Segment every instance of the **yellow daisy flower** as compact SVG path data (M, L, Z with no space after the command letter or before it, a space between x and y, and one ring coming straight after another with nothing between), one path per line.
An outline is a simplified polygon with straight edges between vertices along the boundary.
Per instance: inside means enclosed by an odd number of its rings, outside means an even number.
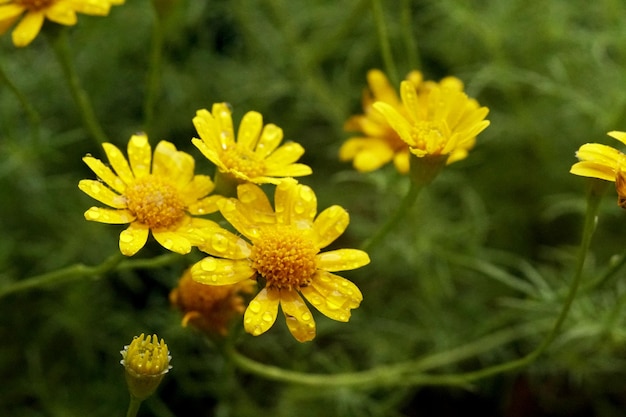
M76 13L105 16L109 14L110 6L123 4L125 0L0 0L0 35L4 34L10 27L22 17L12 33L12 40L15 46L24 47L31 43L40 31L45 19L62 25L71 26L77 23Z
M211 255L192 266L192 278L201 283L211 285L227 285L253 278L260 280L264 287L249 304L244 315L244 329L254 335L261 335L274 325L280 304L291 334L300 342L311 341L315 336L315 321L301 295L323 314L334 320L347 322L351 314L350 310L358 307L363 295L353 283L332 272L355 269L370 263L367 253L354 249L339 249L320 253L320 249L326 247L341 235L349 223L349 215L341 206L331 206L323 211L316 217L317 199L312 189L291 179L283 181L276 187L274 210L261 188L253 184L243 184L238 187L238 199L225 199L219 202L220 211L226 219L245 239L225 230L213 234L200 249Z
M348 131L361 132L362 136L351 137L340 147L339 156L342 161L353 161L353 165L359 172L369 172L377 169L393 160L394 165L400 173L405 174L409 171L409 146L392 127L381 113L373 107L374 103L380 101L394 108L402 115L407 115L405 108L398 95L383 72L374 68L367 73L368 87L364 92L362 102L364 114L355 115L349 118L344 127ZM457 77L446 77L438 83L433 81L425 81L420 71L413 71L407 75L406 81L412 83L418 96L427 95L434 87L439 85L459 91L463 91L463 84Z
M176 149L174 145L166 141L159 142L152 157L151 147L145 134L138 134L131 137L128 144L128 162L119 149L110 143L104 143L103 147L112 169L99 160L89 155L82 159L96 174L100 180L81 180L78 187L91 197L111 207L107 208L92 207L84 213L87 220L111 224L129 224L129 227L120 234L119 245L121 252L128 256L134 255L146 244L150 230L156 240L166 249L183 254L190 252L192 246L203 242L201 230L219 228L215 222L191 216L210 213L218 210L216 202L223 197L215 195L206 197L213 190L214 185L210 177L203 175L194 175L194 160L192 156Z
M230 285L214 286L201 284L192 279L189 268L179 280L177 287L170 292L169 298L171 303L184 313L182 324L184 328L189 324L209 334L217 333L223 336L227 334L229 324L235 317L244 313L245 307L243 294L251 294L258 284L253 280L246 280Z
M195 138L191 141L210 161L216 165L221 173L231 177L238 182L269 183L277 184L285 177L294 177L308 175L313 172L309 166L295 162L303 155L305 149L300 145L291 141L279 147L283 137L283 130L274 124L263 125L262 114L252 111L245 114L241 122L235 139L231 111L227 103L215 103L211 112L205 109L199 110L193 120L194 124L201 139Z
M420 94L411 81L402 81L401 86L401 97L406 113L404 114L392 106L382 101L374 103L373 107L383 115L391 127L395 130L402 140L408 144L410 153L420 158L428 156L446 156L446 164L464 159L475 144L476 136L489 125L489 121L484 119L488 113L488 108L479 106L477 101L468 97L455 83L442 83L430 86L427 94Z
M581 146L575 155L580 160L571 167L570 172L576 175L601 179L615 182L618 195L618 205L623 208L626 208L626 173L622 170L626 165L626 155L616 149L606 145L595 143L588 143ZM612 131L607 134L626 145L626 132L616 131Z

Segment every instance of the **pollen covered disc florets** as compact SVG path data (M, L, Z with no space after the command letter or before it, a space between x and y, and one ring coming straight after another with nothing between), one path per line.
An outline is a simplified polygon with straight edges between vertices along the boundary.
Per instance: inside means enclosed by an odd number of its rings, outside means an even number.
M412 137L414 141L414 145L410 144L411 147L425 151L430 154L440 154L447 142L448 138L445 133L446 129L442 122L438 121L418 121L413 125Z
M182 218L185 214L185 205L176 187L166 179L162 177L153 175L149 175L139 179L133 184L128 187L125 193L128 208L136 217L137 221L153 229L166 228L172 226Z
M264 159L260 158L252 151L236 145L228 147L222 151L221 158L223 164L230 170L241 173L250 178L255 178L261 176L265 173Z
M250 257L252 261L252 266L266 281L267 287L281 289L295 289L308 286L316 270L316 255L319 251L310 237L302 230L292 227L279 225L265 228L261 233L258 240L254 243Z

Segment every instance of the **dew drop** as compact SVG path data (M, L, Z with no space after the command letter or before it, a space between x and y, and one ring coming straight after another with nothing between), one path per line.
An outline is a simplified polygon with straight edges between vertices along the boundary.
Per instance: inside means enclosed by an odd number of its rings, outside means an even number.
M88 219L95 220L101 217L101 213L95 210L89 210L87 213L87 215Z
M305 209L304 205L300 202L299 202L294 205L294 211L298 214L303 214L305 210Z
M300 196L304 201L309 202L313 201L315 199L315 195L311 188L310 188L306 186L302 186L301 188L300 186Z
M242 190L239 195L238 197L241 202L245 204L249 204L255 201L256 200L256 196L253 192L245 191L247 190Z
M248 307L253 313L258 314L261 310L261 305L258 301L254 300L252 300L249 305Z
M134 235L131 233L125 230L126 231L122 231L120 235L120 241L121 241L125 243L129 243L133 241L134 239Z
M211 241L212 247L215 251L220 252L224 252L227 250L228 246L228 241L226 237L220 233L215 233L213 236Z
M310 313L308 312L306 312L301 315L301 320L307 322L305 321L310 321L312 317Z
M208 257L203 260L200 265L203 270L207 272L214 272L217 268L217 262L214 258Z
M274 318L271 313L267 312L265 312L262 316L263 321L268 322L268 323L273 321Z
M162 246L167 249L170 250L173 248L174 244L174 243L171 238L170 240L169 238L162 242Z
M257 336L263 333L263 331L261 327L260 326L256 326L253 330L252 334L255 336Z
M315 295L310 298L310 302L314 305L317 306L321 304L322 302L322 298L319 296Z

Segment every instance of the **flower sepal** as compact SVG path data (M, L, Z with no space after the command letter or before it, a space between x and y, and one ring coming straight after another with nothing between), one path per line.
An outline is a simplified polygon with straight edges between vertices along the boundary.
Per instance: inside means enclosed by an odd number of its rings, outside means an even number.
M409 176L414 183L419 186L425 186L429 184L434 180L441 170L447 163L448 155L427 155L419 157L412 153L411 152L410 161L410 167Z

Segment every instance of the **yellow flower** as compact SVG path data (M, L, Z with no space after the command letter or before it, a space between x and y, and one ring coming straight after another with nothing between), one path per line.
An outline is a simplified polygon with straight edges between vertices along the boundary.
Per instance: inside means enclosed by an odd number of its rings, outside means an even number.
M180 279L177 287L170 292L170 303L185 313L181 323L185 327L190 324L207 333L217 333L221 335L227 335L228 326L233 318L244 313L245 309L243 294L251 294L256 286L256 282L252 280L246 280L231 285L213 286L200 284L192 279L190 270L188 268Z
M571 167L570 172L576 175L601 179L615 182L616 188L618 195L618 205L623 208L626 208L626 174L622 170L626 165L626 155L616 149L606 145L595 143L588 143L581 146L575 155L580 160ZM612 131L607 134L626 145L626 132L616 131Z
M150 231L156 240L166 249L183 254L190 252L192 246L202 242L201 229L219 228L213 221L190 216L210 213L218 210L216 202L223 197L217 195L206 197L213 189L214 185L210 177L203 175L194 175L194 160L192 156L176 149L174 145L166 141L159 142L152 158L152 151L146 135L138 134L131 137L128 144L128 153L130 165L117 147L109 143L104 143L103 147L112 169L99 160L91 156L87 156L82 159L96 174L100 180L80 180L79 187L87 195L113 208L92 207L84 213L87 220L111 224L129 224L129 227L120 234L119 245L121 252L128 256L133 255L145 245Z
M331 272L358 268L369 263L369 257L365 252L354 249L339 249L320 253L320 249L327 246L340 236L349 224L349 216L345 209L335 205L324 210L316 218L317 199L311 188L299 184L292 179L283 181L276 187L274 210L261 188L253 184L243 184L238 187L238 199L225 199L219 202L221 213L232 226L248 240L242 238L225 230L214 234L200 249L211 255L192 266L192 278L201 283L211 285L225 285L256 278L265 286L249 304L244 315L244 326L246 331L256 336L266 332L275 322L280 304L290 332L301 343L315 338L315 321L300 294L322 313L332 319L347 322L351 314L350 310L358 307L362 299L362 294L352 282Z
M374 103L373 107L383 115L391 127L395 130L402 140L408 144L410 153L420 158L433 156L438 157L445 156L447 164L463 159L467 156L469 150L474 147L476 136L489 125L489 121L484 119L488 113L488 108L479 106L476 100L469 98L459 87L456 82L442 82L437 85L432 85L428 88L426 93L420 94L411 81L402 81L401 86L401 97L406 113L404 114L389 104L382 101Z
M122 359L120 363L124 366L128 388L132 396L140 400L143 400L151 395L156 389L160 383L164 375L171 369L170 362L171 358L168 348L163 339L159 341L156 335L145 337L143 333L138 337L134 337L133 341L121 351Z
M400 114L406 117L407 113L404 105L382 71L374 69L367 72L368 88L364 92L362 102L364 114L355 115L349 118L344 127L348 131L362 132L362 136L349 138L340 148L339 156L342 161L353 161L354 168L361 172L374 171L392 160L399 173L406 174L409 170L409 146L392 127L382 113L373 107L374 102L382 102L395 109ZM463 90L463 83L457 77L446 77L438 83L424 80L422 74L418 71L412 71L405 79L413 85L417 96L427 96L433 88L439 85L459 91Z
M23 17L12 32L12 39L15 46L24 47L31 43L40 31L45 19L62 25L71 26L76 24L77 20L76 13L105 16L109 13L110 6L123 4L125 0L0 0L0 35L4 33L18 20Z
M296 143L290 142L278 147L283 138L283 130L274 124L263 125L262 114L252 111L245 114L241 122L235 139L231 111L227 103L215 103L212 108L212 113L205 109L199 110L193 120L194 124L201 139L195 138L191 141L209 160L217 166L220 172L233 178L238 182L269 183L277 184L285 177L292 177L308 175L312 173L311 168L304 164L294 163L304 154L304 148Z

